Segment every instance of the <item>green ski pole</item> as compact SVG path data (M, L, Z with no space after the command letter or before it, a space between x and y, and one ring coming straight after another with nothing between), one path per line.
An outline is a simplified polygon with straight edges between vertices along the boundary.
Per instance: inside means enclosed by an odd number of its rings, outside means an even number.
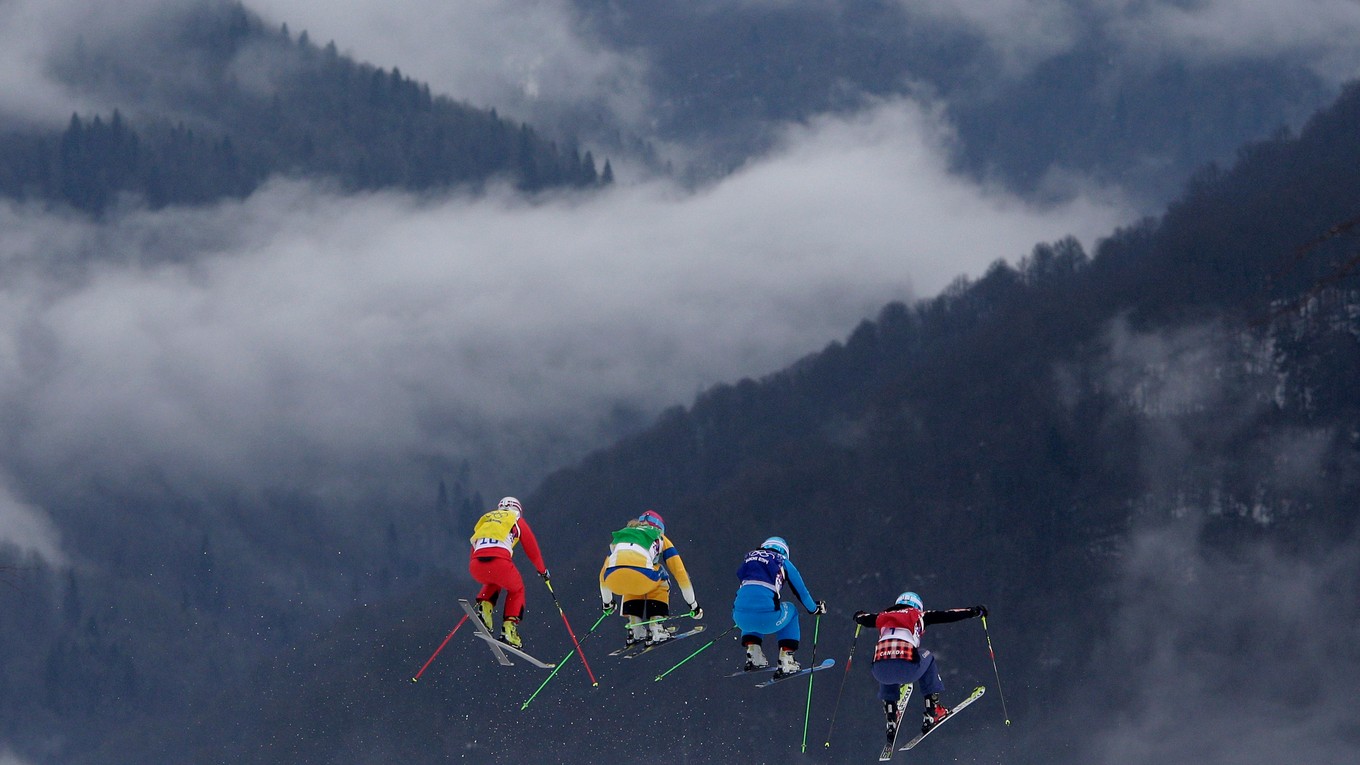
M669 674L677 669L711 646L724 636L738 628L735 624L704 645L672 667L654 678L654 681L659 681Z
M805 714L805 721L803 729L802 748L802 752L806 752L807 734L809 718L810 718L810 709L815 673L809 673L809 684ZM820 614L818 614L815 620L814 627L814 638L811 664L812 668L816 666L816 653L818 641L820 621Z
M558 662L552 672L525 702L521 705L521 711L525 710L535 698L571 657L578 650L574 648ZM595 624L590 629L580 642L583 643L587 640L594 634L596 629L605 619L610 614L606 613L601 615Z

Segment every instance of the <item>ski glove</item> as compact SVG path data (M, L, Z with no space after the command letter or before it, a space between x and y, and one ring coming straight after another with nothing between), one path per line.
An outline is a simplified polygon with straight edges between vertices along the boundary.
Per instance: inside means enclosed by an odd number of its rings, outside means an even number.
M550 572L546 569L538 575L546 582L548 582L550 578Z
M602 610L605 615L610 615L614 613L616 605L612 599L603 603Z
M696 604L691 604L691 618L695 620L702 620L703 616L703 610Z
M816 607L811 613L815 615L821 615L827 613L827 607L825 601L817 602Z
M979 605L972 608L973 613L974 611L974 616L985 617L988 615L988 608L984 605Z

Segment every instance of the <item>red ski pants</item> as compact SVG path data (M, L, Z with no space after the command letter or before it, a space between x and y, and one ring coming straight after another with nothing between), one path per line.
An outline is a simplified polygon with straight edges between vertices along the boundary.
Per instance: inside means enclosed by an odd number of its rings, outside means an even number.
M470 559L469 571L474 580L484 585L475 599L490 601L494 604L502 590L506 590L507 596L503 614L505 618L519 620L522 616L525 606L525 586L521 576L511 559L500 557L480 557L474 556Z

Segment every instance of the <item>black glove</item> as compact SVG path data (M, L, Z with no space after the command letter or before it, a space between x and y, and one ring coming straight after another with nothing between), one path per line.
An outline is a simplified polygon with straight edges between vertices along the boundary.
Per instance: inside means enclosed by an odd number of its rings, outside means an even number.
M816 606L811 613L815 615L821 615L827 613L827 609L825 601L817 602Z
M855 612L852 618L855 622L859 622L861 619L870 615L871 613L861 610Z
M550 578L550 572L546 569L538 575L546 582L548 582Z
M979 605L972 608L975 616L982 617L986 617L988 614L988 608L984 605Z
M691 604L691 618L695 620L702 620L703 616L703 609L696 604Z
M615 602L611 599L611 600L604 602L602 606L602 610L605 615L610 615L614 613L616 606Z

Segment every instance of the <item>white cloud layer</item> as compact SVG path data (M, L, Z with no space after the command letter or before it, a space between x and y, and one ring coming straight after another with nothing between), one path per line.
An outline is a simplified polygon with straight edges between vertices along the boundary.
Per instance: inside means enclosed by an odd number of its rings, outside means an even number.
M74 112L111 109L114 105L102 103L87 95L74 93L55 79L52 73L53 57L67 55L79 45L93 46L106 43L129 44L150 25L197 0L127 0L117 3L106 3L95 0L0 0L0 117L48 123L62 123Z
M66 561L60 547L60 537L48 518L41 510L16 499L6 487L0 485L0 544L13 546L23 553L36 553L52 564L61 564ZM5 762L3 753L0 753L0 765Z
M287 23L295 36L305 30L314 43L323 45L334 40L341 51L384 68L398 67L407 75L430 84L433 91L529 120L577 110L606 111L624 125L637 126L644 118L648 98L642 81L645 67L639 60L593 42L579 23L568 0L408 0L394 3L374 3L367 0L252 0L246 5L277 23Z
M827 119L792 132L776 155L696 193L655 181L531 204L510 195L420 201L398 193L337 197L302 184L274 184L245 201L197 211L134 212L102 225L8 207L0 211L0 266L10 273L0 290L0 408L18 413L9 462L58 474L66 468L113 476L152 465L187 484L205 480L262 485L323 473L336 480L405 460L473 458L474 465L523 482L600 443L618 406L646 413L689 400L702 387L775 370L841 336L887 301L934 293L960 274L977 274L996 258L1017 258L1035 243L1074 234L1088 243L1126 218L1123 207L1084 200L1045 210L949 175L943 159L949 134L935 114L908 102L891 102L847 119ZM87 255L103 263L72 279L52 263Z
M1341 83L1360 76L1360 4L1350 0L1103 0L952 0L930 3L902 0L906 12L914 18L966 28L986 40L1011 75L1021 74L1045 60L1070 50L1082 39L1097 35L1111 43L1111 53L1131 63L1173 60L1201 63L1282 57L1300 61L1329 82Z

